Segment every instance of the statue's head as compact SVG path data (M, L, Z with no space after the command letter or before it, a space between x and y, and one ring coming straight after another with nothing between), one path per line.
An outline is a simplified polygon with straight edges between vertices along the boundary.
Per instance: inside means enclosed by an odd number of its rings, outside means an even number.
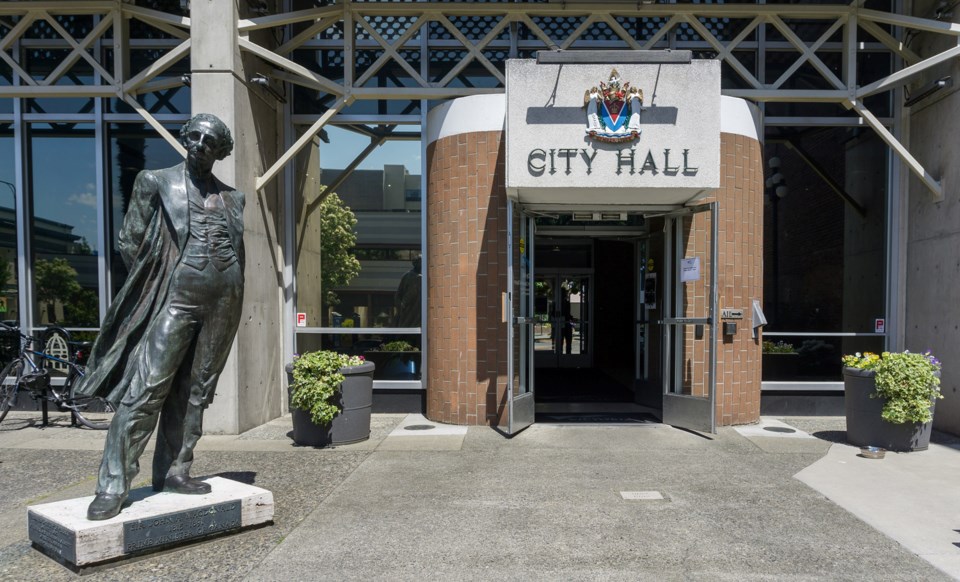
M412 261L413 269L416 273L421 273L422 257L421 255L417 255Z
M226 158L232 151L234 143L230 130L219 118L214 115L206 113L201 113L192 117L180 130L180 142L187 150L189 158L194 158L205 155L199 151L205 150L215 159L209 160L211 168L212 162ZM192 163L198 160L191 159Z

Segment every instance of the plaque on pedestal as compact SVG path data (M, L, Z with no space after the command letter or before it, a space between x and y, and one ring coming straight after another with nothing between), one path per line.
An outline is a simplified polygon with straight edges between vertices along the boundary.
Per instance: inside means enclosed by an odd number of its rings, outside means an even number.
M204 479L212 488L211 493L204 495L185 495L166 492L154 493L150 486L132 491L127 504L118 516L104 521L90 521L85 516L92 497L87 497L27 507L29 538L37 548L55 559L75 568L80 568L123 557L186 543L202 538L271 522L273 517L273 499L271 491L219 477Z

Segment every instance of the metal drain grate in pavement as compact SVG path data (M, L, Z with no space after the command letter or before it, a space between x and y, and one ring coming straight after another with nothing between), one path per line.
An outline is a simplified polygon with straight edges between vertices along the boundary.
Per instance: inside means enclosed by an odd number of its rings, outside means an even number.
M437 427L434 425L418 424L420 425L411 425L404 427L404 430L416 431L431 430Z

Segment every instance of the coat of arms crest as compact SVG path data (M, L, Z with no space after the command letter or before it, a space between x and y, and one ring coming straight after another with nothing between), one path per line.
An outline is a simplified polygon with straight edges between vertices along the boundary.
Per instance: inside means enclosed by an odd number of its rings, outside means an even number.
M610 143L623 143L638 139L640 134L640 115L643 102L643 92L635 87L631 87L629 82L622 83L617 69L612 69L608 82L600 81L599 88L593 87L584 93L584 106L587 111L587 124L586 133L595 140Z

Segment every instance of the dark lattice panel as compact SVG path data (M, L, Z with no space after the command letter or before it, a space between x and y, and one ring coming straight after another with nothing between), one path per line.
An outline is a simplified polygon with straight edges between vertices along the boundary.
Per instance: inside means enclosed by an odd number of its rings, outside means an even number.
M333 25L318 35L316 38L326 40L342 40L344 37L344 30L342 21Z
M366 22L382 37L388 41L394 40L401 36L411 26L419 19L415 16L374 16L372 15L365 18ZM367 30L358 24L356 28L355 37L358 40L370 40L374 38ZM419 39L422 31L418 30L411 38L411 40Z
M94 26L94 19L92 15L54 15L55 20L75 39L81 39L89 33ZM45 20L38 19L31 24L25 33L24 38L31 39L62 39L61 35Z
M475 17L463 16L449 17L450 22L455 26L457 30L467 38L473 41L481 40L502 21L502 16L479 16ZM431 39L444 40L455 40L454 35L442 24L432 21L429 26ZM509 40L509 27L505 27L496 38L500 40Z

